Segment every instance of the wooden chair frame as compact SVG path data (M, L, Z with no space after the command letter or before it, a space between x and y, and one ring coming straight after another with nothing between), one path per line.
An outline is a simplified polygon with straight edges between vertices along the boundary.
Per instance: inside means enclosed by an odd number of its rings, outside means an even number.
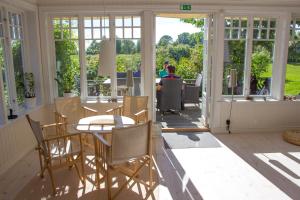
M151 131L151 127L152 121L147 121L148 129L148 135L147 154L139 158L134 159L133 164L129 164L132 166L131 168L125 167L129 165L128 161L123 162L125 163L117 164L111 164L109 160L110 160L109 153L112 151L113 147L102 135L94 135L95 139L95 145L96 177L98 188L101 180L99 176L100 170L103 175L103 180L106 176L107 187L108 193L108 200L115 199L126 186L128 184L133 180L142 184L146 186L150 189L153 187L152 172L153 163L152 158L152 146ZM116 171L124 175L130 178L117 190L115 194L111 193L112 182L111 171ZM142 168L148 166L149 168L149 184L138 178ZM114 128L112 132L112 138L114 133ZM139 124L142 125L144 124Z
M41 171L40 176L42 178L44 177L44 173L47 168L50 176L53 192L54 196L56 192L55 182L53 176L53 170L59 168L68 166L70 170L74 166L79 177L82 183L85 185L84 170L84 164L82 146L82 138L80 133L70 134L65 134L64 132L66 129L66 123L57 123L46 125L40 125L38 121L35 121L30 118L29 115L25 115L28 121L30 126L36 137L38 144L36 148L39 154L39 158ZM43 132L44 131L49 128L53 128L54 126L55 130L60 130L59 135L46 138ZM79 141L79 151L74 152L72 143L74 140ZM53 146L58 146L55 158L50 151ZM40 132L38 134L34 126L33 128L33 123L40 126L38 131ZM80 162L82 170L81 174L80 174L78 166L77 167L77 162ZM43 134L39 137L43 140L41 142L36 135L41 133ZM67 146L68 144L70 148L70 152L68 152ZM59 163L54 165L54 162ZM76 158L73 157L76 156Z
M124 96L123 101L123 105L121 105L117 107L110 109L106 111L107 114L120 115L126 116L126 114L124 112L124 107L126 106L125 99L126 98L149 98L145 96ZM137 124L144 122L147 122L148 120L148 109L142 109L136 113L133 113L133 116L129 116L127 117L132 117L135 121L136 125ZM148 102L148 99L147 100Z

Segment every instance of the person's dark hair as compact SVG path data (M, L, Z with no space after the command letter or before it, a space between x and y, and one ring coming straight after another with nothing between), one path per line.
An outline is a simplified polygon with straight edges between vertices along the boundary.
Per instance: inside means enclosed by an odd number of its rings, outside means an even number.
M169 64L169 61L165 61L164 64L167 65Z
M169 65L167 68L169 73L175 73L175 66Z

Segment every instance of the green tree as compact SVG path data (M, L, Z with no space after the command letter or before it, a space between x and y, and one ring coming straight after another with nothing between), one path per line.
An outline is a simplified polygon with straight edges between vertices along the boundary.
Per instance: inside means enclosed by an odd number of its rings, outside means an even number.
M190 57L190 47L188 45L178 44L180 45L173 46L169 46L169 49L168 47L170 57L173 58L178 64L179 60L183 57L187 57L186 58Z
M254 49L254 53L252 55L252 59L251 74L257 78L258 80L262 78L263 73L267 72L269 63L271 62L271 57L270 53L267 48L266 48L263 46L258 46Z
M121 54L134 54L136 52L136 48L135 43L131 40L122 40L121 43Z
M158 43L158 46L167 46L172 44L173 42L173 38L172 37L168 35L165 35L161 37Z
M183 44L190 45L190 34L186 32L183 32L185 33L180 33L182 34L178 35L178 39L175 41L179 44Z
M86 54L88 55L92 55L99 54L100 52L100 42L98 42L95 40L94 39L88 48L87 47Z

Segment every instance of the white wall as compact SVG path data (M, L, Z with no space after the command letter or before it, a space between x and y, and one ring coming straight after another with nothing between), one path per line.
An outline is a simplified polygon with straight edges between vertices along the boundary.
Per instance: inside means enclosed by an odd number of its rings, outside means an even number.
M300 101L266 101L268 102L260 101L234 101L232 106L231 125L231 132L235 133L250 132L281 132L288 129L295 129L300 128ZM229 116L230 102L221 102L215 102L217 113L215 113L214 122L215 122L213 127L211 127L213 132L226 132L226 123L225 123Z
M34 136L28 123L25 115L23 115L12 121L0 127L0 174L4 173L7 170L19 160L35 147L36 144ZM36 120L41 121L42 124L46 124L52 121L53 123L53 112L51 106L42 106L37 108L29 113L32 118Z

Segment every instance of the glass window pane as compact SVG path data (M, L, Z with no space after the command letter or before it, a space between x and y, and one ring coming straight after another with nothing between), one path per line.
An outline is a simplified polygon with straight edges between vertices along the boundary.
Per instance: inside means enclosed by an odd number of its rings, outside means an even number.
M85 55L87 71L87 90L88 96L111 96L110 81L109 77L106 77L98 76L98 71L99 65L101 61L99 63L100 44L101 40L85 40L85 44L86 48Z
M131 26L132 26L132 18L130 17L124 17L124 26L128 26L126 27Z
M91 17L85 17L84 20L84 27L91 27L92 25L91 19L92 21Z
M261 35L260 39L267 39L267 31L268 30L264 29L262 30L261 31Z
M141 21L140 17L133 17L133 26L141 26Z
M231 19L225 19L225 27L231 27Z
M107 17L103 18L102 19L102 27L109 27L109 18Z
M239 19L233 19L232 23L233 25L233 27L239 27Z
M73 28L77 28L78 26L78 20L74 18L72 18L71 21L71 27Z
M62 21L63 28L68 28L70 26L70 22L69 18L64 18Z
M122 27L123 25L123 18L121 17L116 17L115 20L115 26L118 27Z
M12 40L11 43L12 52L13 58L14 72L15 78L15 82L17 95L17 99L16 101L18 105L22 105L24 103L25 93L24 83L23 68L23 61L22 48L22 44L21 40Z
M98 29L94 28L93 31L93 38L96 39L100 39L101 38L100 33L100 27L99 29L97 28Z
M225 95L231 95L232 89L230 85L229 86L230 74L230 70L232 69L236 69L237 73L237 85L238 86L233 89L233 94L236 95L243 95L244 79L244 71L245 55L246 41L244 40L225 40L224 43L224 63L223 84L223 90L222 94Z
M247 27L247 20L242 20L241 23L241 27Z
M71 29L71 39L78 39L78 29Z
M102 37L105 38L109 38L110 37L109 34L109 28L103 28L102 31Z
M259 30L258 29L254 29L253 32L253 38L255 39L259 39Z
M225 29L225 37L226 39L230 39L230 29Z
M132 29L130 28L124 28L124 38L132 38Z
M133 38L141 38L141 29L139 28L133 28Z
M254 20L253 25L254 28L259 28L260 26L260 21L258 20Z
M291 27L295 21L296 25L290 31L291 34L294 33L294 37L290 37L290 39L288 45L288 54L286 70L285 90L284 93L285 96L295 96L300 94L300 75L299 71L300 67L300 30L294 29L296 28L300 28L300 20L295 18L291 22Z
M239 29L233 29L232 32L232 39L238 39L239 33Z
M4 98L5 108L7 111L10 107L9 99L8 84L7 77L8 79L7 71L7 67L5 63L5 57L4 44L4 40L2 39L0 39L0 68L2 71L2 76L4 92Z
M296 20L295 27L296 28L300 28L300 20Z
M272 19L270 21L270 28L276 28L276 20Z
M56 18L55 17L52 21L54 26L60 26L60 19Z
M273 55L274 41L253 41L253 49L251 65L251 73L250 90L250 94L253 95L270 95L271 93L271 83L272 75Z
M241 38L245 39L247 35L247 29L241 29L241 33L240 38Z
M101 20L100 17L93 17L93 27L100 27L101 26L101 22L100 24Z
M268 21L266 20L262 20L261 23L261 27L264 28L268 28Z
M275 39L275 30L270 30L269 35L269 39Z
M119 38L123 38L123 29L121 28L116 28L116 37Z
M117 70L117 95L119 96L123 96L124 94L124 89L122 89L127 87L127 75L128 71L133 73L132 74L132 84L129 84L129 91L132 95L137 96L141 95L141 91L140 87L141 81L141 73L140 68L141 62L140 43L140 39L125 39L121 40L116 40L116 50L117 58L116 56Z
M85 38L90 39L92 39L92 29L88 28L85 28L84 33L85 31Z

